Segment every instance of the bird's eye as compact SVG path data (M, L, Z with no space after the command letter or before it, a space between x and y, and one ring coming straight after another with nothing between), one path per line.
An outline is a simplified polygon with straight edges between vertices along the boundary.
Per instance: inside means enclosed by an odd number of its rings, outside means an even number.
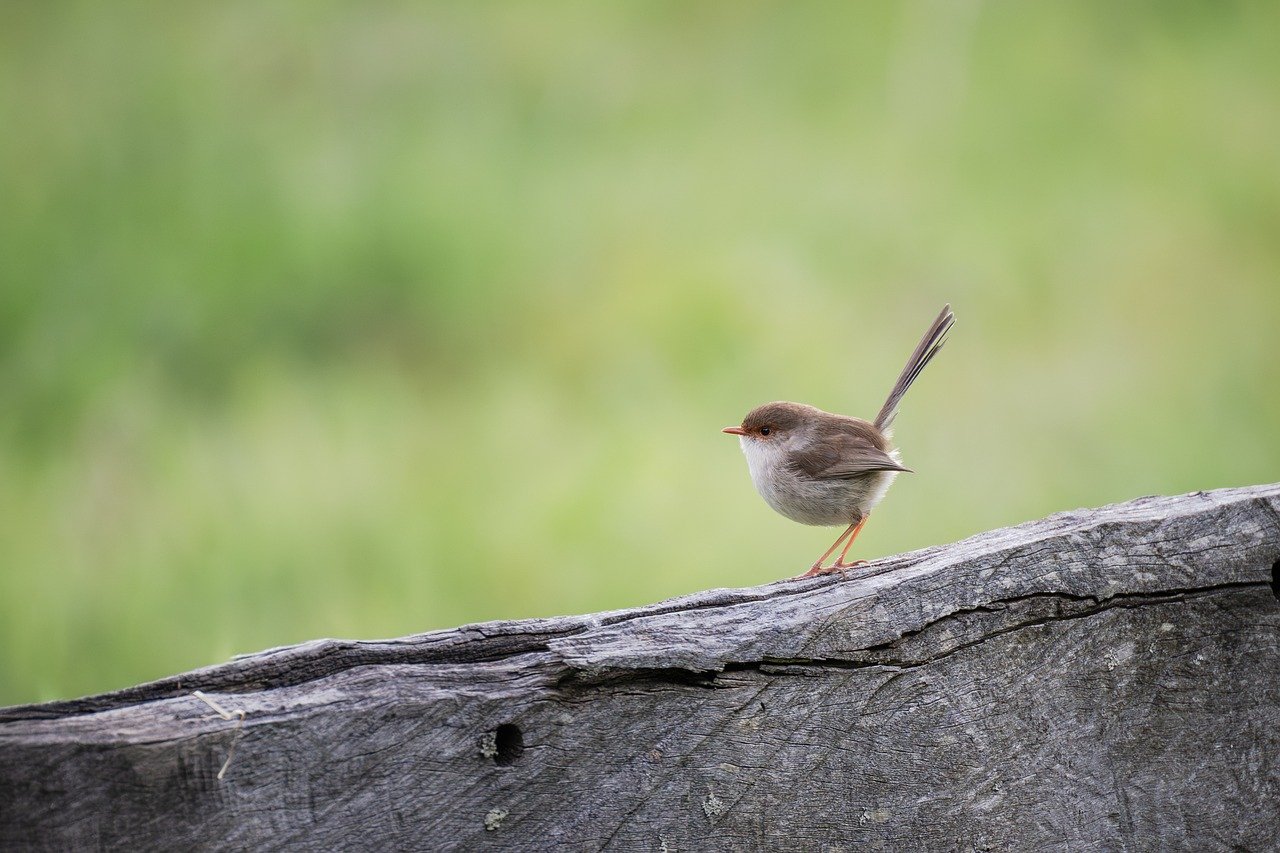
M770 435L771 431L770 427L765 426L760 428L760 435L764 436Z

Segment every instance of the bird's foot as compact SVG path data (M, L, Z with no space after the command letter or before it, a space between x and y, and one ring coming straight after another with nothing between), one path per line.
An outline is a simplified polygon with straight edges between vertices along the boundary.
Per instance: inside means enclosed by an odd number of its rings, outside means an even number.
M865 565L869 562L865 560L858 560L850 563L846 563L836 562L829 566L823 566L819 564L813 565L809 570L802 574L796 576L796 578L804 578L837 573L843 573L849 569Z

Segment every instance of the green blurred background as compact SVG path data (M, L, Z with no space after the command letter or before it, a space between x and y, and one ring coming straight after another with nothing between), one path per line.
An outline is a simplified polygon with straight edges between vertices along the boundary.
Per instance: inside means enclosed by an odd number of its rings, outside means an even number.
M759 584L803 570L837 531L802 527L773 514L753 491L736 441L718 432L760 401L788 398L870 417L939 305L951 300L959 318L951 343L907 398L896 432L909 466L858 542L862 558L915 549L1060 510L1161 493L1280 480L1280 7L1273 3L937 3L114 4L3 4L0 26L0 705L108 690L279 644L329 636L383 638L472 621L622 608L704 588Z

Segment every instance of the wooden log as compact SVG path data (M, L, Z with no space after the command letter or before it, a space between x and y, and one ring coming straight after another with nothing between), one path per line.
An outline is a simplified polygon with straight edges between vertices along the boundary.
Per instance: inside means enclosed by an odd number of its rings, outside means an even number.
M197 849L834 850L861 846L890 850L1275 850L1280 842L1280 484L1161 498L1068 513L874 563L850 574L698 594L638 609L574 617L481 624L382 642L321 641L270 651L103 696L0 710L0 849ZM224 720L195 690L229 712Z

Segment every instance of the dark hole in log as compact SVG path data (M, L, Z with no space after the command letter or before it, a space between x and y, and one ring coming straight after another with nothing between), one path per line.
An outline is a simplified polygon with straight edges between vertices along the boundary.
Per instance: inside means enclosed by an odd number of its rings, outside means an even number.
M1273 563L1271 577L1271 587L1274 597L1280 601L1280 560L1277 560Z
M496 753L494 757L495 763L500 766L510 766L519 761L524 751L524 743L521 729L513 724L503 724L497 727L495 734Z

